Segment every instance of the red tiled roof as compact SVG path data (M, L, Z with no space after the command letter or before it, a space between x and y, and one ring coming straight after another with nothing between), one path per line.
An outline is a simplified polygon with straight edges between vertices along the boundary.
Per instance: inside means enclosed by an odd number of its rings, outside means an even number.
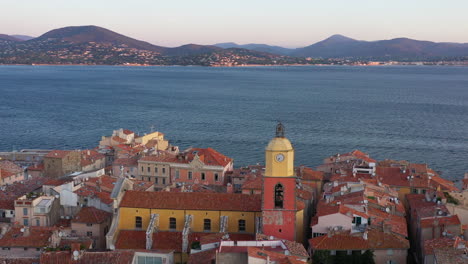
M111 204L114 202L113 201L110 197L111 192L101 191L99 192L97 188L92 186L85 185L78 189L79 190L74 191L78 196L87 197L99 198L103 203L107 204Z
M99 264L103 263L122 264L131 264L133 260L134 256L134 251L126 250L114 250L116 251L93 252L82 252L78 260L73 260L71 251L45 252L41 254L40 263L43 264Z
M123 129L123 133L127 135L134 134L134 132L130 130L126 129Z
M115 160L114 159L113 166L137 166L138 164L138 158L136 157L130 157L126 158L119 158Z
M29 258L29 257L20 258L2 257L0 255L0 263L5 264L38 264L40 260L39 257L33 257Z
M334 174L330 179L331 182L345 183L352 182L360 182L360 180L369 180L374 178L369 174L365 173L355 173L357 174L353 175L352 171L347 171L345 175L339 174Z
M213 263L214 260L215 262L216 254L216 248L213 249L207 250L206 250L196 253L191 253L189 256L189 258L187 264L209 264Z
M228 165L232 160L232 159L222 154L211 148L192 148L182 153L177 156L169 154L162 155L158 156L146 156L139 160L144 161L150 161L172 163L189 163L197 156L199 157L200 161L206 165L213 166L220 166L224 167Z
M293 255L303 257L309 257L309 255L303 244L294 241L284 240L283 241L289 252Z
M42 163L38 164L32 165L27 168L28 171L43 171L44 169L44 165L45 164Z
M43 183L45 182L45 178L40 177L36 177L22 182L18 182L8 185L4 186L5 190L4 191L0 191L0 199L5 200L9 200L16 199L21 196L34 191L42 187Z
M350 234L349 230L330 236L326 235L310 239L309 243L314 250L355 250L378 249L409 249L409 241L399 236L374 229L368 229L368 239L364 239L362 233Z
M227 193L213 193L195 192L191 193L183 192L153 192L127 191L124 195L119 207L166 209L207 210L240 211L261 212L261 195L250 195Z
M146 181L134 180L132 178L133 184L133 190L136 191L145 191L149 189L149 188L153 186L153 183L151 182Z
M66 150L53 150L49 152L45 157L46 158L63 158L68 155L69 152L70 154L70 151Z
M7 171L3 169L0 169L0 177L3 178L7 178L12 176L15 175L14 173Z
M92 207L83 207L79 212L74 218L72 221L74 223L85 223L98 224L102 223L108 219L112 217L112 214L102 210Z
M426 219L422 219L420 222L421 227L424 228L428 228L434 226L434 224L438 225L439 226L458 225L460 225L461 224L459 219L458 216L459 215L451 215L453 216L439 217L434 217Z
M263 181L262 177L255 177L255 178L248 180L242 185L242 189L257 190L262 190L263 182Z
M88 166L93 164L97 161L100 160L105 159L105 155L98 152L94 150L82 150L81 153L81 166Z
M107 175L102 175L102 176L90 178L85 183L86 186L90 186L95 187L100 186L102 191L112 192L113 189L117 180L117 179Z
M433 176L431 179L432 183L433 186L437 188L438 185L440 185L442 190L446 190L458 192L461 191L456 187L455 187L453 182L442 178L437 176Z
M313 196L312 192L304 190L305 189L296 189L296 197L300 198L304 200L311 200Z
M14 204L14 200L0 200L0 209L7 210L15 210Z
M15 163L8 160L0 160L0 169L2 169L11 173L14 174L22 173L23 171L23 169L19 166L15 164Z
M302 180L305 181L322 181L324 177L324 173L321 171L316 171L312 169L307 167L303 167L302 170ZM297 175L301 175L301 168L297 168L296 171Z
M232 160L232 159L211 148L194 148L190 150L191 154L194 156L196 150L197 154L202 162L207 165L216 166L222 166L224 167L229 164Z
M188 163L189 161L177 159L175 155L169 154L164 154L162 155L154 156L154 155L142 157L139 161L152 161L156 162L173 163Z
M433 255L434 253L434 249L437 248L442 248L453 247L455 241L453 238L443 237L439 237L441 238L437 238L429 240L425 240L424 243L424 254L427 255Z
M119 143L124 144L127 142L126 140L121 138L117 136L113 136L112 139L113 140Z
M33 247L37 248L49 246L49 238L51 237L53 230L52 228L48 228L32 226L29 229L29 235L25 236L23 232L20 231L21 227L12 227L0 240L0 247Z
M47 179L44 183L44 185L54 186L58 186L72 181L71 179L59 179L51 178L47 178Z
M345 157L350 156L358 158L363 160L369 163L373 162L374 163L377 161L369 157L369 155L359 150L353 150L353 151L339 155L342 157Z
M176 252L182 252L182 232L160 231L153 233L153 242L152 249L165 250L173 250ZM116 244L116 248L121 249L146 249L146 231L142 230L121 230L117 238ZM189 242L189 246L194 241L200 241L203 236L208 236L213 233L190 233L188 238Z
M267 259L273 262L273 263L284 264L293 264L300 263L302 264L307 262L303 262L301 258L294 256L288 255L278 252L263 249L256 247L248 247L247 249L249 258L258 258L263 260L267 260Z
M391 214L372 207L368 207L368 213L371 219L371 225L376 226L380 226L383 224L388 225L393 233L399 234L403 236L403 237L407 237L408 235L407 229L407 225L405 217Z

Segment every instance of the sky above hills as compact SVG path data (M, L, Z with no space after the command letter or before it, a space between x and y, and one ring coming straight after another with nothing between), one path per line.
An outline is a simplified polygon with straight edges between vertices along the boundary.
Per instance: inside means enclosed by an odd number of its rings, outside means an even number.
M442 42L468 42L468 17L465 12L468 8L468 0L391 0L290 0L239 0L235 1L219 0L174 0L170 1L152 0L40 0L20 0L18 1L1 1L0 33L38 36L52 29L68 26L87 25L98 25L128 36L164 46L176 46L189 43L212 44L223 42L250 43L264 43L289 47L302 47L316 42L335 34L340 34L362 40L374 40L401 37Z

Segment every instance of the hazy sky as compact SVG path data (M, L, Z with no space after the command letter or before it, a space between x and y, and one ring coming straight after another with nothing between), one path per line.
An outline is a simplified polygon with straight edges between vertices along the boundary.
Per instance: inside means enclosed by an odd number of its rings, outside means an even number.
M0 0L0 33L38 36L52 29L72 25L94 25L101 26L125 35L159 45L174 46L190 43L211 44L222 42L253 43L263 43L293 47L306 46L334 34L342 34L356 39L369 40L388 39L398 37L408 37L422 40L460 42L468 42L468 0L271 0L238 0L234 1L220 0L85 0Z

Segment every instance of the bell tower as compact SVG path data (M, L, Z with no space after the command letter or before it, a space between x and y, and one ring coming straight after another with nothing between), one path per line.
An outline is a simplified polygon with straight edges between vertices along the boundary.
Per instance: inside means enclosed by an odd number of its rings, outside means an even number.
M277 124L275 137L268 144L265 151L265 171L263 181L262 219L263 229L263 233L269 236L273 236L284 239L295 241L296 235L296 197L295 193L296 185L296 179L294 171L294 149L291 143L285 136L285 127L280 123Z

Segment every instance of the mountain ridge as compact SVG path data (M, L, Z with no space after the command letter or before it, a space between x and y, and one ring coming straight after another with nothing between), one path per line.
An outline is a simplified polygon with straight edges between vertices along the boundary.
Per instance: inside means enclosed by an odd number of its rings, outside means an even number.
M0 41L5 45L25 45L32 51L39 51L47 53L46 50L55 50L66 46L73 47L91 45L102 45L109 48L133 49L133 55L137 51L149 51L155 53L151 56L176 56L181 57L201 54L220 53L224 49L244 49L259 53L243 53L260 58L265 53L271 54L277 57L290 56L298 58L331 59L372 60L378 60L387 61L391 60L410 61L446 59L457 60L468 60L468 43L436 42L418 40L402 37L385 40L368 41L358 40L339 34L334 34L327 38L305 47L292 49L272 45L251 43L247 44L238 44L234 42L219 43L212 45L187 44L176 47L163 47L144 41L129 37L102 27L91 25L85 26L73 26L54 29L47 32L36 38L25 36L21 39L12 35L0 34Z

